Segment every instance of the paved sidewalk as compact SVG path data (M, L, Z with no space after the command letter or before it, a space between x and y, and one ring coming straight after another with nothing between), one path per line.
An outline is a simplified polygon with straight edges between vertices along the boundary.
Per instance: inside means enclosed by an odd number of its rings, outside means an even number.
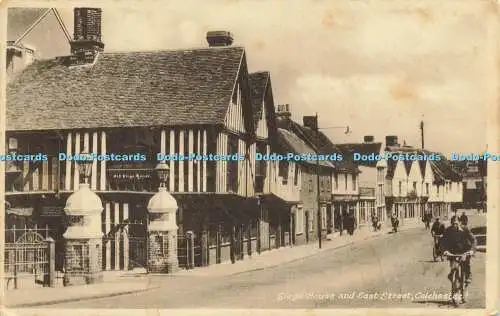
M151 283L151 276L144 271L137 270L128 272L104 272L104 282L99 284L64 287L10 290L5 292L5 296L2 301L7 308L23 308L86 300L130 294L151 290L160 287ZM214 277L229 276L251 271L256 271L303 259L325 251L344 247L376 237L390 236L385 228L379 232L374 232L368 228L357 230L353 236L346 234L342 236L330 236L331 240L323 241L322 248L318 249L318 243L316 242L305 245L281 248L263 252L259 255L255 254L251 257L246 256L244 260L238 261L234 264L229 263L215 264L208 267L189 270L181 270L172 276ZM422 227L421 222L401 227L401 231L418 227Z
M177 275L199 277L217 277L234 275L252 271L256 271L278 266L287 263L303 259L328 250L346 247L362 241L381 236L390 236L389 231L392 229L384 228L378 232L373 232L370 228L366 227L365 229L357 230L352 237L346 233L342 236L336 235L330 238L332 240L326 240L322 242L322 248L319 249L317 241L305 245L295 246L290 246L263 252L260 254L253 254L251 257L245 256L244 260L236 261L233 265L230 261L219 264L214 264L207 267L192 269L194 270L181 270L173 275ZM400 231L417 228L424 228L422 223L412 223L406 226L400 227Z
M147 277L140 277L133 280L129 278L115 279L105 278L106 282L98 284L76 286L49 288L22 289L5 291L5 296L2 302L5 307L10 308L24 308L44 305L48 305L85 300L129 294L147 291L158 288L152 285Z

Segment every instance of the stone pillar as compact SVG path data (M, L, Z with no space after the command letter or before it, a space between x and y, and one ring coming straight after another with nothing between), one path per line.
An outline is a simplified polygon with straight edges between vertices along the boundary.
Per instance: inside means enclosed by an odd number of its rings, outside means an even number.
M65 209L66 218L68 227L63 236L65 240L65 266L64 285L89 284L102 282L103 278L102 271L102 247L101 214L103 209L101 199L95 193L91 191L88 184L80 184L80 188L68 198Z
M164 187L160 187L159 192L152 197L148 204L149 219L148 232L148 272L153 273L171 273L179 270L179 266L177 254L177 233L178 227L176 223L176 213L178 208L176 200L168 193Z

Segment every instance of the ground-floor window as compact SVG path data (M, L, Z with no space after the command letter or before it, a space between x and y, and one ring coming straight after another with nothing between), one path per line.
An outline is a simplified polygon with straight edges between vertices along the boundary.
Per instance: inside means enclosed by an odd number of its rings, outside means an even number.
M374 202L370 202L369 205L370 209L369 211L370 215L373 214L375 214L375 204ZM380 217L379 218L380 220Z
M385 207L383 206L378 206L377 209L377 217L378 217L380 221L384 221L385 220L384 213Z
M314 231L314 219L313 215L311 211L308 211L309 216L308 217L308 221L309 231L310 233Z
M301 208L297 208L295 214L295 228L296 234L302 234L304 231L304 217L305 217L303 208L299 207Z
M322 229L326 229L327 227L327 211L326 206L321 206L321 221Z
M360 218L360 223L365 223L367 218L366 213L366 208L365 201L361 201L359 202Z

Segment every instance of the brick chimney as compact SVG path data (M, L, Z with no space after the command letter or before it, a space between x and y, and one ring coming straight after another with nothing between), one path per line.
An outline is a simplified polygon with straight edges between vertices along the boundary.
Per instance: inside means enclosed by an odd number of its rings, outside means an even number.
M232 33L225 31L208 31L206 37L207 41L209 45L209 47L220 47L231 46L233 42L233 37Z
M277 106L276 117L278 128L281 128L289 130L291 126L291 116L290 105L288 104L281 104Z
M104 44L101 40L101 24L102 10L99 8L74 8L74 39L70 42L71 50L71 54L83 58L84 62L92 62L98 52L102 52L104 48Z
M364 136L364 143L373 143L374 141L374 136L370 135L366 135L368 136Z
M399 146L398 141L398 137L393 135L389 135L391 136L386 136L386 147L397 146Z
M276 117L283 117L290 118L291 116L290 105L288 104L279 104L277 108Z
M303 116L303 124L304 126L309 128L312 130L316 130L318 126L317 117L315 116Z

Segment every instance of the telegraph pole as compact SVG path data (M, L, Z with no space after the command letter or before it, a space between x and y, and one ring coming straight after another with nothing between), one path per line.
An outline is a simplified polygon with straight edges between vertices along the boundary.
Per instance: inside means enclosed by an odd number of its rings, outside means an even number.
M319 152L317 148L319 146L315 146L316 155L316 159L317 187L317 204L318 208L317 213L318 226L317 224L318 230L318 243L320 250L322 247L322 214L321 210L320 193L320 175L319 156ZM318 115L316 112L315 121L315 132L319 134L319 126Z
M423 119L420 123L421 137L421 147L422 149L426 148L424 146L424 124Z

